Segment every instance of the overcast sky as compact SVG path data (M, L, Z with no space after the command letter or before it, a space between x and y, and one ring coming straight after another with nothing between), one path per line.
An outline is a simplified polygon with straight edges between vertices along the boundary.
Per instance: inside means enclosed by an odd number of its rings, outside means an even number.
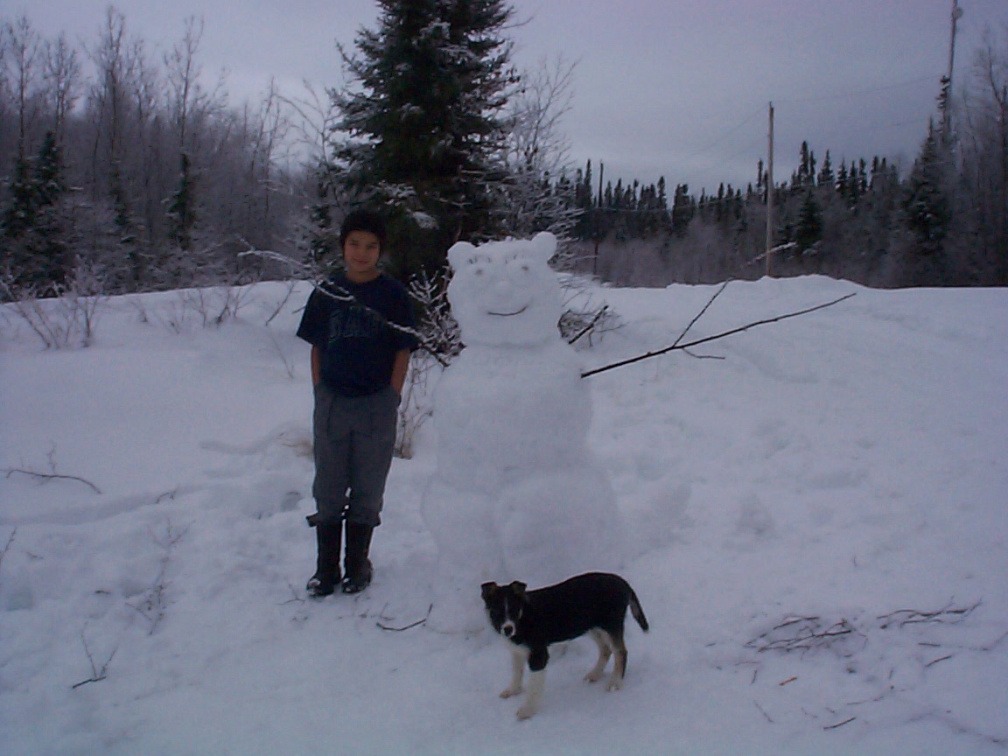
M576 62L573 107L565 122L575 168L591 158L597 182L600 162L605 164L605 177L651 183L663 175L670 186L688 182L692 193L726 182L742 188L756 179L757 161L767 155L768 102L775 105L775 178L786 181L795 167L801 140L807 140L820 163L829 148L835 168L843 160L879 155L911 163L923 138L948 61L951 0L513 0L518 24L509 33L516 44L515 63L528 68L559 55ZM205 86L211 86L222 68L232 104L260 96L273 76L284 94L297 96L305 78L321 90L343 80L336 41L350 48L361 25L375 28L378 10L373 0L120 0L113 4L125 15L127 30L159 55L182 37L186 16L203 17L205 28L200 52ZM63 29L75 40L93 44L105 15L106 0L0 0L0 15L7 19L24 12L38 31L49 38ZM958 27L954 85L965 83L985 28L993 30L1001 50L1008 48L1008 0L959 0L964 13Z

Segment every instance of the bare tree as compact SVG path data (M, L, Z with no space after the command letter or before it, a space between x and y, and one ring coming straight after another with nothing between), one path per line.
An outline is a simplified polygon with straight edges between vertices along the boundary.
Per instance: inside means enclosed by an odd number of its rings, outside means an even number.
M970 198L972 214L977 220L979 234L984 246L983 259L978 261L980 280L1008 286L1008 46L998 50L993 34L987 31L984 47L977 51L972 78L964 95L964 117L962 141L963 178ZM1008 43L1008 28L1005 39Z
M196 192L191 147L188 133L190 113L202 98L198 81L200 73L196 58L203 31L203 22L190 15L185 22L185 32L183 38L164 58L167 73L168 93L168 107L174 127L178 160L178 172L177 185L171 196L168 212L175 241L184 252L192 247L192 237L196 214Z
M37 65L41 42L26 16L22 16L13 22L9 22L4 25L4 34L7 39L7 54L3 57L7 73L6 78L13 91L18 120L17 161L25 161L32 146L28 143L29 131L38 113L38 99L37 92L38 78Z
M571 108L573 95L572 87L575 66L561 55L552 60L544 59L538 69L523 74L521 87L509 102L509 131L505 146L505 164L509 172L502 191L506 194L504 226L510 234L520 237L530 236L539 231L550 231L563 241L568 237L577 219L578 212L574 202L574 185L563 180L571 169L569 157L570 143L560 124Z
M126 93L126 82L133 74L134 62L128 56L124 16L109 6L98 44L87 52L97 70L98 80L92 83L89 94L89 106L93 130L93 145L91 158L92 192L95 197L106 194L108 177L111 169L120 159L122 135L124 127Z
M45 94L57 144L61 145L65 143L67 119L75 106L79 93L81 71L77 51L71 47L65 34L61 33L54 42L46 41L44 45L45 61L44 73L45 87Z
M290 124L283 101L278 91L275 79L271 79L261 102L255 111L246 105L243 131L245 135L247 155L247 177L245 187L247 206L247 226L252 235L251 241L261 247L273 247L274 206L273 198L279 188L278 163L282 156L283 148L290 130Z

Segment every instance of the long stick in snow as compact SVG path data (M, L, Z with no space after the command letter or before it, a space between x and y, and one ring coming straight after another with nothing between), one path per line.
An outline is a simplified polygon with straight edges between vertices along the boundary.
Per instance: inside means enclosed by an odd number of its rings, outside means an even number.
M580 373L582 379L610 370L662 355L675 350L685 350L712 341L743 332L758 326L769 324L807 314L833 306L855 296L856 291L829 302L798 311L757 321L714 335L685 343L679 343L679 341L668 347Z

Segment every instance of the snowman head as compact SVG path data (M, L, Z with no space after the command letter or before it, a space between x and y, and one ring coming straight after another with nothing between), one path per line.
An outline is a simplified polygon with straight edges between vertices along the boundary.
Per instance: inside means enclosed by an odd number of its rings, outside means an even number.
M556 248L556 239L552 234L544 232L529 240L509 240L487 243L477 247L467 242L458 242L449 249L448 258L454 272L447 292L452 311L461 328L462 341L466 344L503 345L532 345L558 338L557 326L562 310L562 295L556 275L547 265Z

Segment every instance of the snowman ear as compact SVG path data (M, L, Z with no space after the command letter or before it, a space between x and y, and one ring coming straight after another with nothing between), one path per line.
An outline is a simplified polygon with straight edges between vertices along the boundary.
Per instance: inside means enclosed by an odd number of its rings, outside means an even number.
M448 251L447 256L452 268L457 272L464 266L475 252L476 248L469 242L460 241L455 243Z
M530 242L531 251L545 262L552 258L555 252L557 245L556 237L551 232L540 232L533 237Z

